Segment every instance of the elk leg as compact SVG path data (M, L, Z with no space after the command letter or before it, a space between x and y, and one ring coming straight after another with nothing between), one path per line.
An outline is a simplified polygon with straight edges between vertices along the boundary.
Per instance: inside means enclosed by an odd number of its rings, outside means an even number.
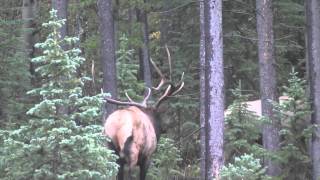
M119 166L118 174L117 175L117 180L124 180L124 171L125 161L122 159L118 159L118 162L117 162Z
M125 160L123 158L119 158L117 161L117 163L119 166L118 172L117 175L117 180L124 180L124 170ZM120 157L119 153L119 149L117 148L113 142L108 142L107 145L108 149L112 150L114 151L116 155Z
M143 158L145 159L141 160L139 164L140 168L140 180L145 180L146 178L147 171L149 167L150 163L150 160L147 158Z
M128 180L132 180L133 179L132 176L132 168L129 167L128 172Z

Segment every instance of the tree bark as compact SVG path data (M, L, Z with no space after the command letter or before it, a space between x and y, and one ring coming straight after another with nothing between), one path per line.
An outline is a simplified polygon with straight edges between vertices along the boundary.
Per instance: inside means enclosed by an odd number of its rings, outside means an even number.
M308 24L310 24L310 20L309 18L311 17L310 10L310 5L307 3L311 2L307 0L307 1L304 2L305 8L306 25L304 33L305 37L305 49L306 69L306 75L307 81L306 92L306 96L307 96L311 106L312 106L311 103L312 102L311 95L311 87L310 89L311 83L311 76L310 67L309 52L310 48L308 44L309 40L309 34L310 29ZM312 156L312 138L309 138L308 141L308 154L311 159ZM306 117L306 120L308 123L307 127L311 126L311 119L312 114L310 114ZM311 107L310 106L310 109L311 111Z
M307 58L309 70L310 97L311 107L312 109L311 122L314 127L314 130L312 136L311 143L311 147L312 171L312 180L318 180L320 177L320 126L319 128L320 122L320 73L319 75L320 69L320 24L319 20L320 16L320 2L317 0L306 0L307 34Z
M135 10L133 7L130 7L128 10L128 37L132 37L133 33L133 27Z
M200 138L201 152L200 156L201 160L200 166L201 174L201 179L205 179L207 170L206 165L206 131L205 127L206 123L205 111L206 103L206 96L205 91L206 93L205 76L206 76L205 69L205 61L206 63L205 54L205 36L204 9L204 3L203 1L199 1L200 19L200 50L199 48L200 55L199 53L200 59L200 128L201 126L200 134Z
M147 13L145 9L140 9L142 10L138 10L137 14L137 18L139 22L140 21L142 25L143 44L143 46L140 52L142 56L141 55L140 62L140 69L142 73L141 74L143 77L143 79L147 87L152 87L152 81L151 74L150 63L149 58L150 60L149 47L149 35L148 18ZM146 0L144 0L144 3L146 3Z
M23 31L24 47L26 54L27 59L28 57L29 65L29 69L31 76L31 83L34 84L34 78L35 72L33 63L29 60L33 57L34 51L34 43L35 45L34 30L36 24L34 20L36 16L38 5L36 0L23 0L22 14L23 26Z
M59 19L64 19L66 20L64 24L60 29L60 38L63 39L67 36L67 24L68 4L68 0L52 0L52 8L56 10L57 10L57 15ZM57 112L61 114L68 114L68 108L64 107L57 107ZM65 51L67 49L67 45L65 44L63 44L62 47ZM64 79L64 77L61 78Z
M76 24L75 33L77 38L78 36L79 41L77 42L75 46L79 48L80 48L81 37L84 31L83 27L82 26L82 13L80 5L80 0L76 0L76 6L79 10L78 12L77 10L76 17Z
M262 107L262 115L269 119L270 123L264 125L263 130L263 145L268 151L275 152L279 150L279 144L280 140L279 135L279 121L273 111L273 107L271 101L269 100L278 101L277 94L275 65L274 44L273 21L272 0L256 0L257 18L258 47L259 61L260 84L260 88ZM281 171L280 165L277 163L272 161L267 157L264 162L265 166L267 166L267 174L273 176L280 175Z
M57 15L59 19L67 19L68 9L68 0L52 0L52 6L56 11L57 9ZM67 36L67 23L66 23L60 28L60 32L61 38L65 38L63 37Z
M114 38L115 38L114 31L114 24L112 2L111 0L98 0L97 4L98 8L98 13L100 24L99 29L101 40L101 57L103 73L103 89L105 93L110 93L113 98L117 98L117 94L116 71L115 49ZM114 111L116 110L116 106L111 104L106 103L103 118L104 119Z
M120 17L119 14L120 5L119 0L115 0L115 6L113 8L114 24L114 32L115 38L114 43L115 51L116 53L119 49L119 22Z
M205 112L206 120L206 158L207 174L205 179L207 180L215 178L220 180L220 172L224 162L223 149L224 137L224 89L223 46L222 19L222 0L205 0L204 3L205 31L205 57L206 61L205 64L206 68L205 70L206 74L205 78L206 102Z
M23 0L22 14L23 26L24 31L23 32L24 43L25 47L28 57L31 57L33 53L33 47L35 43L33 35L33 30L31 29L35 28L35 24L34 19L36 16L37 4L35 0Z
M170 5L171 0L164 0L163 3L163 7L162 7L164 12L160 14L160 30L161 34L160 35L160 42L161 46L166 46L164 45L168 43L168 33L171 21L170 22L171 16L172 14L169 12L165 12L167 11L171 8Z

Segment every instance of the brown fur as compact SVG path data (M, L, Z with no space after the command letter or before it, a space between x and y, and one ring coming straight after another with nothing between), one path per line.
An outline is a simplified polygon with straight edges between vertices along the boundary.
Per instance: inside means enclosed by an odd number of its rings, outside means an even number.
M120 156L118 163L120 165L117 178L120 180L124 180L124 164L129 164L129 174L134 165L140 165L140 180L145 180L152 153L156 150L156 146L160 135L160 114L158 111L160 104L165 100L177 94L183 88L185 83L183 82L184 72L182 74L179 82L175 83L170 80L167 80L161 71L151 59L150 60L151 64L153 65L157 73L160 75L161 79L160 83L155 87L148 87L143 100L141 103L134 102L126 92L125 95L129 101L126 102L106 97L107 104L108 103L119 105L131 106L130 107L116 111L107 118L104 127L104 134L110 138L112 142L108 144L109 148L114 149L116 153ZM163 93L155 103L151 106L147 102L150 97L152 90L161 92L164 85L165 87ZM169 49L165 46L171 71L171 61Z
M113 144L117 150L120 157L124 159L129 166L129 170L135 166L138 165L139 161L145 161L140 159L150 158L151 154L156 150L157 140L156 133L152 117L147 113L139 108L134 106L130 106L130 107L123 109L118 110L111 114L107 119L104 125L104 134L111 139ZM128 155L126 155L125 150L126 142L130 136L132 138L132 142L131 142Z
M247 107L246 109L251 112L258 117L262 117L261 102L261 101L259 98L258 100L250 101L243 102L244 105L245 103ZM288 100L290 98L287 96L280 96L279 98L279 102L280 104ZM224 111L225 118L228 115L230 115L231 111L229 108L228 109Z

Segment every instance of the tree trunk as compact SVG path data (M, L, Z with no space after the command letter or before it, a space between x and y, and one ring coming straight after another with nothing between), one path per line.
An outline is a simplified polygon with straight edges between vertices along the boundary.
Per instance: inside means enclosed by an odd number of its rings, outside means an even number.
M80 0L76 0L76 8L80 9L79 10L78 12L77 10L76 17L76 21L75 32L76 36L79 40L76 44L75 46L79 48L80 48L80 44L81 40L80 40L82 35L84 31L83 27L82 26L82 19L81 19L83 15L81 9L81 7Z
M35 43L33 35L33 28L35 28L35 24L34 19L36 16L37 4L35 0L23 0L22 14L23 26L23 35L25 46L25 47L28 57L31 57L33 53L33 47Z
M317 0L306 0L307 28L307 50L308 64L310 72L309 74L310 92L310 99L312 111L313 112L311 116L311 122L314 126L314 131L312 135L311 146L312 172L312 180L318 180L320 177L320 126L319 128L320 122L320 74L319 76L320 68L320 24L319 20L320 16L320 2Z
M68 0L52 0L52 8L56 10L57 10L57 15L59 19L64 19L66 20L64 25L60 28L60 38L63 39L67 36L67 24L68 4ZM63 114L68 114L68 109L65 107L57 107L57 112ZM63 44L62 47L65 51L67 49L67 45L65 44ZM62 78L64 78L63 76Z
M120 7L119 0L115 0L115 6L113 8L114 24L114 32L115 38L114 43L115 51L116 53L119 49L119 22L120 19L119 12Z
M305 37L305 49L306 69L306 75L307 83L306 90L306 95L308 98L308 102L309 100L310 104L312 107L311 101L312 103L311 94L311 87L310 89L311 83L311 71L310 73L311 67L310 69L309 51L311 50L308 44L308 43L310 40L311 36L309 37L310 32L309 34L310 29L308 24L310 24L310 16L311 18L310 9L310 5L307 3L311 2L307 0L307 1L303 2L305 3L305 9L306 25L304 33ZM312 138L309 138L308 141L308 154L311 159L312 157ZM308 122L307 127L311 126L311 122L312 114L308 114L310 115L307 115L306 120ZM310 109L311 111L311 107L310 106Z
M271 152L275 152L279 150L279 121L276 116L273 112L273 108L272 104L269 100L278 101L276 90L277 90L276 83L275 61L274 48L273 20L272 4L272 0L256 0L257 16L258 47L259 61L260 83L260 87L262 107L262 115L268 118L271 122L263 126L263 145L267 150ZM270 160L269 158L266 158L264 162L267 167L267 174L273 176L280 175L281 171L279 164Z
M98 13L100 24L99 29L101 40L101 57L103 73L103 89L105 93L110 93L113 98L117 98L117 94L116 71L115 49L114 42L114 26L112 2L111 0L98 0L97 4L98 8ZM104 119L113 112L116 108L116 106L111 104L106 103L105 108L106 110L104 114L103 119Z
M139 22L140 21L142 25L143 44L143 46L140 52L142 56L141 57L143 58L140 58L140 69L142 73L141 74L143 77L143 79L147 87L152 87L151 71L150 67L150 63L149 58L150 60L149 49L149 39L148 20L147 13L145 9L140 9L142 10L138 10L137 14L137 18ZM144 0L145 5L146 4L146 0Z
M68 11L67 13L68 5L68 0L52 0L52 6L56 11L57 9L57 15L59 19L67 19L67 15ZM60 28L60 32L61 38L65 38L63 37L67 36L67 23L64 24L66 25L64 25Z
M36 16L37 10L37 5L38 5L36 0L23 0L22 14L23 26L23 30L24 48L26 53L26 57L30 59L28 59L30 66L29 64L29 69L31 76L31 83L34 84L34 78L35 72L33 63L30 61L33 56L34 52L34 47L35 41L33 32L36 24L34 20Z
M129 38L132 37L133 33L133 29L134 19L135 9L132 7L131 6L128 10L128 36Z
M205 179L207 180L215 178L220 180L220 172L224 162L223 150L224 136L224 95L223 52L223 44L222 21L222 0L205 0L204 3L205 31L205 55L206 63L205 61L206 68L205 70L206 74L205 78L206 102L205 112L206 124L206 158L207 174Z
M161 31L160 38L160 42L161 46L165 46L168 42L168 33L171 21L170 22L171 16L172 14L169 12L165 12L167 11L171 8L170 6L171 0L164 0L163 3L163 13L161 13L160 18L160 33Z
M200 59L200 128L201 126L200 134L200 138L201 152L200 156L201 160L200 166L201 174L201 179L205 179L207 170L206 167L206 131L205 127L206 123L205 111L206 103L206 96L205 91L206 93L205 76L206 76L205 71L205 61L206 63L205 54L205 38L204 9L204 3L203 1L199 1L200 9L199 7L200 13L200 50L199 48L200 55L199 53Z

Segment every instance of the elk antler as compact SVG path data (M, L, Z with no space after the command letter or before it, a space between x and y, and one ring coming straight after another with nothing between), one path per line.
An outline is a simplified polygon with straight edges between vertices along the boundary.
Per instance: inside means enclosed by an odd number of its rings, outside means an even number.
M147 95L146 95L141 103L134 102L126 92L125 94L126 96L129 101L130 102L121 101L110 98L105 98L108 103L110 103L118 105L123 105L136 106L142 108L147 108L147 101L149 98L151 94L151 90L152 89L148 88L148 92Z
M170 72L169 80L167 80L161 71L160 68L158 68L155 62L150 58L151 63L161 78L161 80L157 87L152 87L152 89L159 91L163 85L168 85L164 93L159 99L156 103L155 106L157 108L163 100L167 99L170 96L176 95L179 91L183 88L184 84L183 80L184 76L184 71L182 74L179 82L176 84L173 83L171 78L172 74L171 61L171 57L170 52L167 46L166 44L165 46L166 50L169 64L169 74Z
M184 82L182 80L181 83L174 86L171 84L170 83L166 89L165 93L161 96L155 104L156 105L154 105L157 109L159 105L166 99L171 96L173 96L177 94L183 87L184 86Z
M167 44L165 44L165 48L167 53L167 55L169 66L169 79L171 82L172 78L172 72L171 59L171 55L169 50Z
M168 48L167 45L165 46L167 53L167 55L169 63L169 68L170 78L168 81L165 77L154 61L150 58L150 61L158 74L161 78L161 80L157 87L152 87L153 90L159 91L163 85L168 85L165 91L157 101L154 106L156 108L166 99L171 96L173 96L177 94L183 88L184 84L183 77L184 79L184 71L182 74L180 80L177 84L173 84L171 76L172 72L171 65L171 56ZM142 108L147 108L147 101L150 97L151 93L151 89L149 87L146 95L141 103L134 102L126 92L125 94L126 96L129 101L128 102L116 100L111 98L106 98L107 102L110 103L120 105L127 105L136 106Z

